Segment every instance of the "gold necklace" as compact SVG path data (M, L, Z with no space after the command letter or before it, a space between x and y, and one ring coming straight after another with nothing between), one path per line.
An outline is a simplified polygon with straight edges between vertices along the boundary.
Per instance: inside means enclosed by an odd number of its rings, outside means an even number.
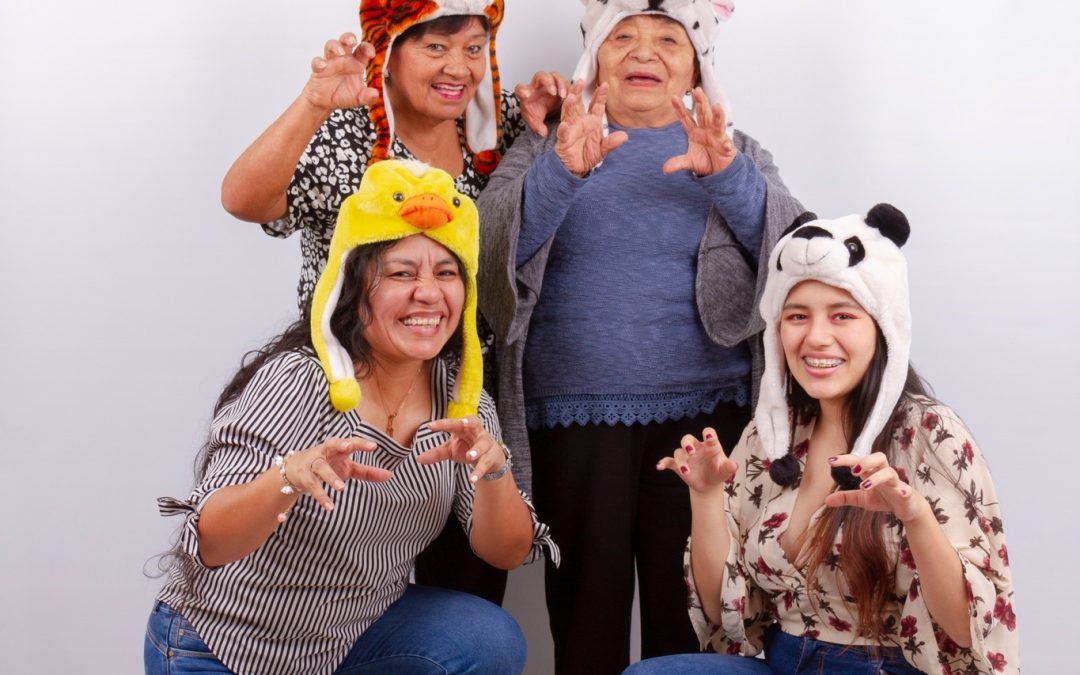
M380 402L386 416L386 426L385 430L387 435L393 438L394 434L393 423L414 389L424 364L421 362L420 366L412 379L412 383L394 413L390 413L389 409L386 406L386 402L378 375L377 368L373 369L376 386L380 395Z

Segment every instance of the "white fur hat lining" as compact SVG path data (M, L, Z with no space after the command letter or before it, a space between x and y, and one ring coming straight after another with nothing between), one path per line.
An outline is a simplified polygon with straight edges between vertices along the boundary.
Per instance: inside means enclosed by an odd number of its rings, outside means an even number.
M783 306L791 289L802 281L815 280L847 291L875 320L887 344L887 363L877 399L861 433L853 444L852 455L867 456L874 440L889 421L905 384L909 364L911 324L906 262L900 248L906 243L910 230L906 216L889 204L878 204L866 216L854 215L832 220L798 220L779 241L768 258L769 274L760 304L760 311L766 325L764 333L765 368L761 381L755 419L760 441L770 462L770 476L780 485L789 485L798 477L798 464L790 454L791 446L789 410L785 390L787 374L785 355L779 336L779 323Z

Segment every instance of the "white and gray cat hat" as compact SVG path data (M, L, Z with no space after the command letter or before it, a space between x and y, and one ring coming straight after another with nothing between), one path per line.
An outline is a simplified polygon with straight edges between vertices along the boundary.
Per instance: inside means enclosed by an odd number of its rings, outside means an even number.
M769 274L760 304L760 312L766 324L764 333L765 367L761 380L755 418L759 440L770 462L769 475L777 484L789 486L799 478L799 461L791 454L790 417L785 385L790 376L779 336L779 324L783 306L791 289L802 281L815 280L847 291L876 322L887 346L887 363L878 395L864 427L853 445L851 454L862 457L868 455L874 440L889 421L905 385L909 366L911 322L906 261L900 249L908 239L910 228L905 215L890 204L878 204L865 215L853 215L831 220L818 220L811 214L804 214L783 234L769 257Z

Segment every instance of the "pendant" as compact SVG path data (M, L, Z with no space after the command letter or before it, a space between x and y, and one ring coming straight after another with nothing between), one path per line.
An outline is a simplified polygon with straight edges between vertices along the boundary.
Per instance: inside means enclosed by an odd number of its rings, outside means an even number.
M393 423L397 413L387 415L386 428L386 433L392 438L394 434L393 427Z

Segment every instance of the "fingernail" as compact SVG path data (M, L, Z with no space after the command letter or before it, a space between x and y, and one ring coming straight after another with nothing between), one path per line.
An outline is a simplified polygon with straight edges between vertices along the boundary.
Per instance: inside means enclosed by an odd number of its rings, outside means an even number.
M656 466L657 469L661 469L662 467L662 462L658 462Z
M710 441L714 440L714 435L711 433L705 433L704 437L706 441Z
M830 464L834 464L838 459L838 457L837 456L833 456L829 458L828 461Z
M860 484L863 489L869 489L872 485L872 481L868 479Z
M692 444L686 444L685 449L688 453L693 452L694 448Z
M680 472L684 474L688 474L690 469L686 466L682 466L681 468L680 466Z
M469 478L470 482L475 483L478 481L479 476L476 474L471 474Z
M478 452L474 449L469 451L468 451L467 455L469 459L474 459L478 457Z
M342 481L337 481L333 484L335 488L340 491L344 489L345 485Z
M851 470L852 473L857 475L857 474L861 473L862 468L861 465L855 465Z

